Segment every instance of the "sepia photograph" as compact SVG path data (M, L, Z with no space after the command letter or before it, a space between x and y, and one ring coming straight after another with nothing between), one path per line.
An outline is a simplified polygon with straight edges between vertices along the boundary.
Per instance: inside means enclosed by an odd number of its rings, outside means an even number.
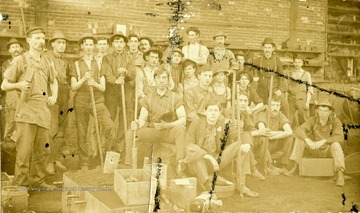
M1 213L106 213L159 212L359 212L360 200L360 0L91 0L0 0L0 77Z

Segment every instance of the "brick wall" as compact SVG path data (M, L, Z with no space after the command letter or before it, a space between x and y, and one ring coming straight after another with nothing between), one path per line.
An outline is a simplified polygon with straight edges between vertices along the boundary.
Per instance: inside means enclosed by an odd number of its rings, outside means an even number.
M221 6L221 10L215 9L214 0L197 0L190 3L187 7L187 14L194 14L181 25L185 28L191 25L197 25L201 31L201 38L205 44L210 46L213 44L212 37L216 32L220 30L227 34L230 47L259 48L264 37L272 37L278 46L289 37L290 15L290 0L265 0L261 1L245 0L216 0ZM48 36L55 30L61 30L72 39L77 39L85 32L91 32L87 24L97 22L109 22L125 24L131 29L141 34L153 37L155 41L166 41L170 24L168 20L172 12L167 4L155 5L159 3L165 3L167 1L139 0L48 0L47 8L36 8L38 10L47 12L47 22ZM303 2L299 1L299 7L297 24L299 44L310 44L324 51L325 39L325 10L326 0ZM1 12L8 13L13 21L21 19L18 0L0 1ZM35 9L36 0L26 0L27 6L24 10L27 27L35 24ZM1 28L3 32L5 23L1 23Z

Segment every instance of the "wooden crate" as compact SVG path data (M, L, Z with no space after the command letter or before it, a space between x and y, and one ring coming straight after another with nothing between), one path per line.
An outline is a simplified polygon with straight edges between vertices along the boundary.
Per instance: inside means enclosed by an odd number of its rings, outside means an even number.
M9 175L5 172L1 172L1 187L11 186L12 185L12 181Z
M119 169L114 171L114 189L122 201L127 205L137 205L148 204L150 199L150 175L142 169ZM127 182L126 180L131 176L135 178L140 181L134 182Z
M85 194L85 199L86 203L83 204L84 213L115 213L136 212L147 212L148 208L148 205L128 206L126 206L118 196L115 191L86 191Z
M190 206L191 202L195 199L197 191L197 180L194 176L189 178L183 178L184 180L188 180L190 183L190 185L178 185L176 181L181 180L183 179L174 179L170 181L171 201L172 203L177 205L180 208L185 210L185 212L189 212L190 210Z
M301 158L299 164L299 174L302 176L334 176L333 158Z

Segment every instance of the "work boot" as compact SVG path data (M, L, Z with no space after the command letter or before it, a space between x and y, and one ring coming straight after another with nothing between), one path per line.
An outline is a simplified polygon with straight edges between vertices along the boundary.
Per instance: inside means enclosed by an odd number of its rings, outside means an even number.
M67 169L68 168L59 161L56 161L55 164L55 166L62 170L66 171Z
M283 174L283 175L287 176L291 177L289 176L294 176L295 172L296 172L298 167L297 168L297 164L295 164L295 166L290 170L286 170Z
M336 186L344 187L343 186L345 185L344 178L344 173L342 169L341 169L337 171L337 175Z
M257 169L251 172L251 176L259 180L263 180L262 181L266 179Z
M46 167L46 171L48 175L55 175L55 171L54 164L53 162L49 162Z

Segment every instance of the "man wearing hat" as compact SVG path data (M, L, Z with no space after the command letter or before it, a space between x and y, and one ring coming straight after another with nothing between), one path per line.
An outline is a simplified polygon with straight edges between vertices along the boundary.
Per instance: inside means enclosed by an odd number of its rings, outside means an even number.
M186 33L188 37L188 45L185 45L182 49L183 54L184 52L184 58L190 59L194 61L199 65L205 65L207 62L209 55L209 51L207 47L199 43L198 38L199 40L200 33L199 29L196 27L190 27L186 29Z
M103 94L106 88L105 81L105 77L98 62L94 57L95 44L97 40L92 34L86 34L79 40L79 44L84 54L82 58L76 60L70 70L71 82L71 89L77 91L74 100L74 106L76 117L78 143L77 146L80 159L81 169L84 170L89 170L90 158L88 151L88 147L86 139L90 114L93 116L97 116L99 123L102 127L102 129L105 134L106 141L105 150L109 150L115 145L115 125L111 119L110 114L104 103L104 96ZM93 101L95 101L96 115L93 115ZM92 100L90 87L93 87L94 100Z
M15 116L16 106L19 96L18 92L15 90L9 91L5 93L5 91L1 91L1 106L5 106L5 110L1 110L1 129L4 134L4 140L3 144L8 143L10 149L14 148L14 144L11 138L14 133L15 129ZM7 49L10 54L11 54L11 58L2 63L2 73L1 77L0 82L2 82L5 72L5 71L9 66L15 57L21 54L23 49L23 45L20 41L15 38L11 38L9 42L5 44Z
M15 178L13 184L17 186L26 186L51 187L44 182L46 162L50 150L48 145L50 122L51 124L51 114L49 106L55 105L58 93L57 88L56 72L51 61L43 55L43 48L45 45L45 31L40 27L35 27L30 29L26 33L26 40L30 47L29 51L20 56L15 57L6 71L1 88L6 91L17 90L21 91L21 94L18 105L15 118L17 131L15 136L16 148ZM50 83L51 94L48 90L48 83Z
M138 139L135 143L150 143L155 144L161 142L175 144L176 148L176 158L177 162L183 159L185 154L186 115L183 102L180 96L168 88L170 76L168 71L163 68L158 68L154 74L154 78L156 83L156 89L151 93L146 95L145 99L140 111L139 120L131 122L131 129L126 133L128 134L126 144L126 153L125 164L130 165L132 164L132 154L131 150L133 146L133 131L136 131L136 135ZM171 116L163 116L167 114Z
M304 154L311 154L312 156L323 157L332 157L334 160L334 169L337 177L336 184L338 186L344 186L344 170L345 172L344 154L341 145L344 139L342 124L340 120L335 116L333 107L327 99L319 100L315 107L316 109L316 115L310 118L297 128L295 132L296 138L294 144L293 150L290 157L291 160L295 161L296 165L292 170L287 173L289 175L293 175L300 160Z
M137 67L137 69L136 74L137 72L136 81L136 88L138 97L140 100L145 98L147 96L146 95L150 94L152 90L154 90L156 83L154 77L155 72L159 69L159 61L162 57L162 53L159 49L155 48L151 48L146 52L144 53L143 58L145 62L145 67L141 68Z
M234 54L236 60L237 66L238 67L234 70L233 71L235 72L230 73L228 78L229 80L229 87L232 87L233 79L233 74L236 73L236 81L239 81L239 73L244 71L251 72L251 68L249 65L245 65L246 60L246 56L245 55L242 51L239 51ZM254 88L256 88L256 85L253 85ZM251 82L253 82L253 79L251 79Z
M125 145L124 136L124 123L123 114L121 85L124 84L125 96L125 103L127 115L127 122L129 127L131 119L133 119L133 106L135 94L134 79L135 81L136 72L132 57L125 50L126 43L128 42L128 38L121 32L117 32L111 36L109 40L115 50L112 53L108 54L104 57L102 67L102 71L105 75L106 81L105 104L109 111L112 119L114 122L116 120L116 116L119 108L119 113L120 117L119 122L120 125L117 134L117 140L120 140L122 142L116 144L116 150L118 151L123 150L123 146Z
M286 89L286 84L284 79L278 75L274 74L273 87L274 88L270 89L270 80L271 72L265 72L265 69L276 73L283 74L282 64L280 60L277 56L273 54L276 46L272 39L268 37L269 38L265 38L262 44L263 50L263 56L253 59L253 66L254 64L253 71L255 77L259 77L257 87L257 91L261 98L266 102L267 102L269 96L269 92L274 92L278 96L284 96L284 92ZM288 118L289 112L288 105L287 101L283 98L281 102L281 110Z
M215 96L215 99L220 105L223 110L222 113L226 110L230 110L231 108L231 91L229 87L227 87L226 80L229 73L229 72L225 66L220 67L220 66L213 69L216 71L214 71L213 76L214 79L211 85L212 88Z
M50 45L52 46L53 50L48 52L46 56L48 57L50 61L54 64L55 71L57 72L58 90L58 97L56 103L50 107L51 113L51 124L49 133L50 149L50 155L49 162L46 168L47 173L52 175L56 173L55 172L54 165L63 170L67 169L58 159L59 151L65 140L63 137L67 126L66 118L68 110L69 92L70 88L69 84L70 80L69 73L69 66L67 60L64 56L64 54L68 40L65 36L61 31L55 31L52 37L49 41Z
M235 57L232 51L228 49L225 48L225 44L227 36L222 32L218 32L213 38L216 42L216 46L214 48L212 54L211 52L209 58L213 68L216 70L220 67L223 67L231 73L233 73L234 69L238 68Z
M150 37L145 36L141 36L143 37L140 37L139 42L140 42L139 46L139 50L143 53L147 52L148 50L154 46L154 42L153 41Z

